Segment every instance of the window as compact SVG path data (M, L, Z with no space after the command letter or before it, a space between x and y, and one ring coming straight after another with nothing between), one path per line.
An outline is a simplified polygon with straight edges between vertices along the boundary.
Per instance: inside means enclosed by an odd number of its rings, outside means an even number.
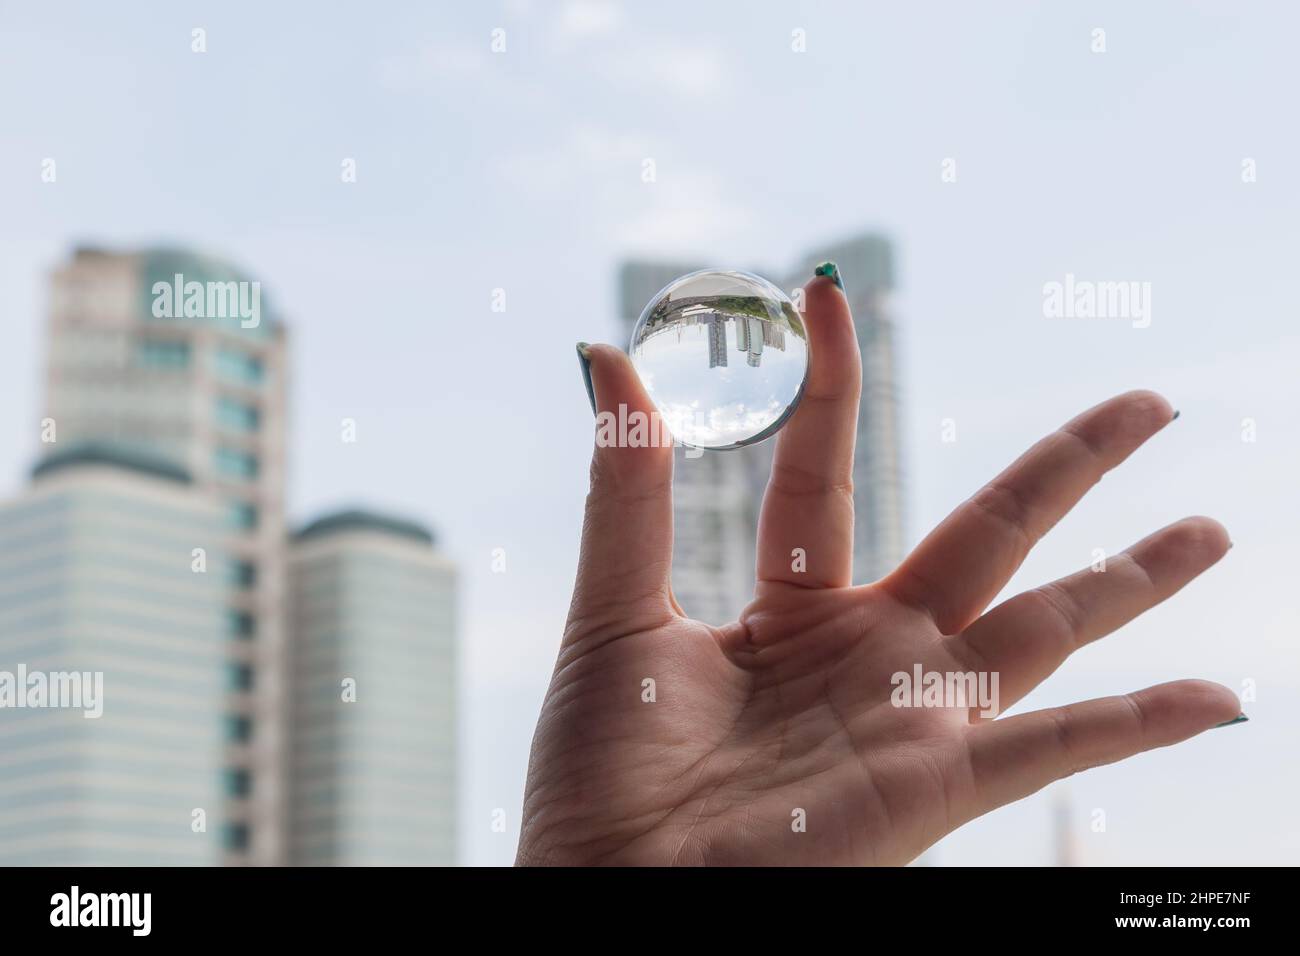
M229 477L247 480L256 479L258 472L258 460L255 455L220 445L215 452L215 466L219 474Z
M237 384L249 386L261 385L265 372L263 362L258 357L241 351L221 347L215 354L215 369L219 377Z
M251 613L241 610L229 609L228 614L228 633L232 636L244 639L251 639L255 633L255 618Z
M253 686L253 671L251 665L233 662L229 665L229 675L230 689L239 692L250 691Z
M252 589L257 583L257 566L254 562L243 560L234 560L229 563L229 582L232 587L242 590Z
M215 418L219 427L238 432L254 432L258 429L260 422L260 413L256 407L222 396L217 401Z
M229 715L225 718L226 741L232 743L246 743L251 740L253 727L251 718L243 715Z
M257 528L259 516L257 506L241 500L233 500L228 503L227 522L228 526L235 530L252 530Z
M234 850L246 850L251 843L251 828L245 823L230 823L223 826L223 841L227 849Z
M145 339L139 342L137 353L137 361L144 367L157 370L179 370L188 367L190 359L190 345L184 341L160 339Z
M224 772L225 792L227 796L236 797L247 797L251 791L251 776L248 770L240 768L227 768Z

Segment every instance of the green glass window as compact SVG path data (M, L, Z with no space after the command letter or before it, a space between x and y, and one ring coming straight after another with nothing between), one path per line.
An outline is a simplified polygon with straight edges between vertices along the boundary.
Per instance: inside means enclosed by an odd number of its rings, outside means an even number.
M257 577L257 567L254 562L242 560L234 560L229 563L229 582L232 587L242 590L250 589L256 585Z
M247 639L253 637L256 629L255 617L247 611L231 609L228 612L228 633L232 636Z
M242 823L231 823L225 825L223 829L223 841L227 849L234 850L242 850L247 849L251 841L251 831L249 825Z
M190 360L190 347L188 342L162 339L144 339L137 344L137 359L140 365L147 368L159 370L181 370L188 367Z
M240 768L227 768L224 772L224 788L227 796L238 797L247 797L251 792L251 776L248 770Z
M241 500L231 500L227 506L227 525L234 530L252 530L257 527L259 518L258 510L255 505Z
M258 357L242 351L226 348L216 350L214 362L216 371L219 377L237 384L257 386L264 380L265 372L263 363Z
M256 407L222 396L217 401L215 418L219 426L233 431L244 432L254 432L258 429L260 422L260 413Z
M254 680L252 667L246 663L230 662L228 677L230 684L230 689L236 691L248 691L252 689Z
M224 446L219 446L215 453L215 467L219 474L229 477L247 480L256 479L259 469L258 460L255 455Z
M226 730L226 741L234 743L245 743L252 739L252 720L246 715L228 715L225 720Z

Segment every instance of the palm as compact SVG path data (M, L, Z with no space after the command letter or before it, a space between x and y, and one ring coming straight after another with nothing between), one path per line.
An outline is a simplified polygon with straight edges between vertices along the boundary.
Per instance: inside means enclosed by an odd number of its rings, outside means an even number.
M814 362L806 401L781 436L760 528L759 589L739 621L718 629L682 616L666 583L671 541L671 501L661 468L672 463L662 449L597 449L583 558L568 629L534 742L520 851L520 861L670 864L897 864L907 862L960 824L1079 769L1184 739L1238 713L1234 695L1219 686L1186 680L1132 694L994 721L968 706L897 707L891 699L895 673L998 673L998 705L1004 710L1055 669L1073 648L1110 631L1173 592L1223 554L1227 544L1221 528L1206 519L1188 519L1148 538L1112 561L1110 576L1082 572L981 613L1035 540L1104 472L1170 419L1166 403L1148 393L1133 393L1099 407L1047 439L941 525L894 574L871 586L847 586L852 501L837 475L852 458L852 417L857 401L856 360L848 370L820 357L852 328L831 310L844 302L828 283L808 288ZM600 392L635 407L646 407L633 376L613 360ZM787 563L791 547L807 547L808 567L795 572ZM617 514L618 543L598 533ZM818 382L834 378L838 386L819 395Z
M559 845L581 845L581 832L594 827L604 835L596 859L659 864L755 861L750 840L758 826L783 837L769 859L789 863L838 862L905 862L946 831L948 794L959 783L950 776L959 720L949 711L910 710L903 721L888 701L888 691L863 695L874 671L892 661L910 670L912 640L924 641L924 624L911 633L862 628L862 606L888 602L864 588L827 595L789 594L756 603L751 610L779 626L820 617L816 639L801 644L797 654L774 662L761 654L723 651L739 627L717 631L694 621L678 621L605 644L556 678L551 699L583 699L589 709L568 712L548 705L543 724L556 742L587 738L580 749L536 754L546 784L535 787L537 800L586 805L588 810L548 837ZM655 702L647 702L641 686L646 676L655 679ZM929 799L920 802L907 795L920 785ZM812 824L797 832L797 811ZM595 803L583 797L608 792Z

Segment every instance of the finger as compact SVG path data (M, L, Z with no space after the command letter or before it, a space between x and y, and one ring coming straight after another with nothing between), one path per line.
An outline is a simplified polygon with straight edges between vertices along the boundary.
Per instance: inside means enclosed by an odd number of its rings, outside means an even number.
M1168 401L1151 391L1133 391L1104 402L1079 416L1032 447L1013 464L945 519L882 584L902 601L928 609L942 633L951 634L968 625L1000 591L1033 547L1100 479L1175 417Z
M759 581L779 581L811 587L847 586L851 583L853 548L853 460L861 387L860 354L851 313L832 263L818 268L832 274L817 276L805 288L805 321L810 343L810 367L799 407L778 436L770 479L764 496L759 525L757 575ZM801 549L803 562L795 563L796 549Z
M615 629L638 630L676 615L669 585L673 537L671 484L673 465L671 439L658 428L659 418L626 354L609 345L579 345L580 362L585 355L594 405L597 411L596 442L591 465L591 488L587 497L577 577L566 638L592 635L615 636ZM638 439L634 423L645 422Z
M949 642L958 658L978 669L999 674L999 708L1005 710L1053 673L1075 649L1107 635L1169 597L1223 557L1230 545L1226 530L1210 518L1194 517L1171 524L1104 562L1103 571L1090 568L1012 598L990 611Z
M1127 695L1104 698L997 720L971 728L967 737L974 789L973 817L1022 798L1059 779L1079 771L1121 760L1138 753L1177 743L1231 720L1241 712L1238 699L1227 687L1205 681L1185 680L1155 686Z

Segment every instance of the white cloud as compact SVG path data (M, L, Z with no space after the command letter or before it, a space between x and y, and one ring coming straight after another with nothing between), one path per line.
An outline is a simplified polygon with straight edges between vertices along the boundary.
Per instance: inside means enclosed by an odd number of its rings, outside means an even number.
M644 43L630 50L611 51L602 56L597 66L600 75L608 77L627 92L657 99L666 93L674 97L690 100L707 99L715 100L729 97L734 92L736 71L730 57L720 49L707 45L676 43Z
M706 172L691 170L676 170L670 165L660 164L657 183L645 184L644 202L614 230L616 239L639 252L678 253L683 249L698 248L700 244L741 238L754 226L754 216L747 206L729 198L718 178Z
M602 0L568 0L562 7L555 23L555 36L558 41L565 44L611 33L621 25L622 16L620 8L613 3Z
M727 95L731 89L731 72L722 53L714 48L673 45L657 49L642 61L651 65L649 80L660 84L668 91L682 97L718 97Z
M603 218L610 235L633 251L644 253L673 252L711 242L742 238L755 225L751 208L728 195L724 179L708 170L682 163L673 155L659 156L653 138L637 132L616 132L592 126L574 127L565 138L550 147L511 155L498 163L498 173L508 183L534 199L581 195L593 199L592 220ZM656 181L642 182L642 162L649 157L656 161Z
M611 181L620 175L638 176L640 160L648 154L648 140L636 133L616 133L591 126L580 126L572 129L564 140L550 147L516 154L501 161L498 168L503 179L530 195L540 198L571 190L594 174L604 173Z

